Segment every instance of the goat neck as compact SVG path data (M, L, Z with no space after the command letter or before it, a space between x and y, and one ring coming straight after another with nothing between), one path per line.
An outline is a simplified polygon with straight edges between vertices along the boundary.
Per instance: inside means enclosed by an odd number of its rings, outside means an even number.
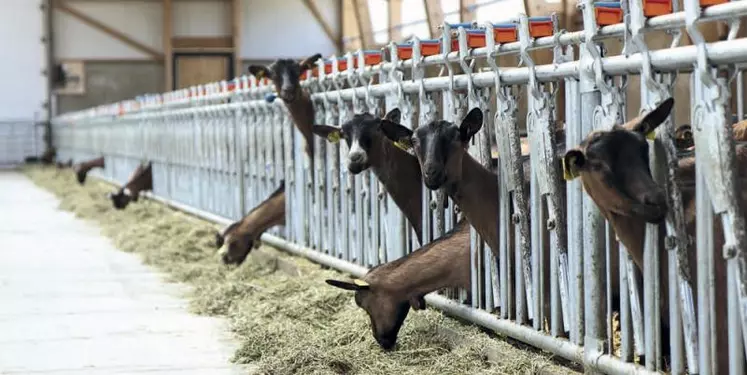
M391 196L397 206L405 215L415 230L418 240L422 245L422 177L420 167L416 157L394 146L392 142L382 136L372 138L372 145L370 153L369 162L373 171Z

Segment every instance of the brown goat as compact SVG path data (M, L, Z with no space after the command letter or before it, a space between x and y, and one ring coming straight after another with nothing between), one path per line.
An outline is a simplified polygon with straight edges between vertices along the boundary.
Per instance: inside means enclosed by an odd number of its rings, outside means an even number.
M40 159L43 164L48 165L52 164L54 162L56 154L56 149L53 147L48 147L42 155Z
M445 288L470 288L470 227L466 219L461 219L453 229L439 238L402 258L374 267L362 279L351 282L335 280L325 280L330 285L355 292L355 303L366 312L369 316L374 337L379 345L386 350L392 349L396 343L398 333L411 307L418 308L423 295Z
M413 227L416 233L418 241L422 244L422 178L417 158L395 146L381 131L381 122L390 122L398 124L401 116L400 110L395 108L385 115L383 119L377 118L367 113L357 114L350 120L343 124L341 128L325 125L316 125L311 129L315 134L333 143L339 142L340 138L344 139L349 148L347 159L348 170L355 175L359 174L370 167L374 173Z
M678 150L689 149L694 148L694 140L691 126L688 123L677 127L675 131L675 143ZM733 136L736 142L743 142L747 141L747 120L739 122L732 125Z
M105 158L102 156L97 158L93 159L77 164L74 168L76 175L77 181L82 185L84 184L87 176L87 173L94 168L98 167L101 168L105 168Z
M305 150L311 161L313 170L314 148L312 129L314 121L314 109L310 94L300 86L300 78L301 74L313 68L316 61L321 58L321 54L315 54L300 62L290 59L279 59L269 66L255 65L250 65L248 71L258 79L267 78L271 79L278 94L285 104L294 123L305 139Z
M152 163L148 162L146 165L140 164L128 179L127 183L114 194L108 193L107 197L112 200L114 207L119 210L123 209L131 202L129 201L137 202L141 191L151 191L153 187L152 176Z
M419 162L425 185L432 190L443 188L459 207L480 236L490 247L496 258L500 257L498 222L500 199L497 174L487 169L466 152L470 141L483 125L482 111L478 108L473 108L465 117L460 126L447 121L436 120L413 131L399 124L387 123L382 124L383 133L389 138L408 148L412 148ZM524 199L526 200L530 191L530 165L528 157L523 157L524 179ZM543 270L546 275L550 275L550 241L544 241ZM545 277L543 289L547 291L550 287L550 277ZM543 302L545 311L549 310L549 300ZM562 137L565 132L560 128L555 135ZM511 280L516 276L512 273L506 276Z
M668 211L668 201L664 190L652 178L648 162L649 147L645 137L667 119L674 103L671 97L661 103L656 109L611 130L593 132L576 148L569 150L564 157L564 163L568 176L580 177L585 190L593 200L607 220L611 223L618 238L625 246L638 268L642 270L644 265L644 237L646 223L658 224L659 232L660 285L661 289L660 311L664 326L668 326L668 258L663 242L665 230L664 220ZM688 235L695 237L696 233L695 188L695 157L689 156L678 160L677 178L681 188ZM726 302L725 295L714 297L716 316L712 318L716 328L717 361L718 373L728 373L728 352ZM715 291L726 292L726 265L724 260L719 258L724 242L721 220L714 220L714 263ZM739 177L741 181L747 181L747 147L739 146L737 150ZM695 244L693 240L687 250L689 265L695 280L697 269ZM747 200L747 192L741 191L740 203L744 214ZM697 288L692 289L697 302Z
M286 211L285 200L285 181L281 180L279 187L265 200L253 209L240 220L231 224L220 233L216 233L216 248L219 248L219 254L224 264L233 264L240 265L246 258L251 250L260 246L260 237L266 230L279 225L285 225L285 215Z

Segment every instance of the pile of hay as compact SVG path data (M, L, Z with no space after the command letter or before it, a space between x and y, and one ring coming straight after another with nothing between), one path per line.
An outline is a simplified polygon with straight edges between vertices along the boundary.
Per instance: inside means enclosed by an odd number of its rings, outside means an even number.
M72 211L80 218L95 221L121 250L140 254L146 263L167 271L173 281L191 284L191 305L195 313L226 316L241 345L233 359L239 363L250 363L260 374L497 374L576 373L553 362L550 355L522 349L503 341L492 339L475 327L462 324L434 310L411 312L400 333L397 349L391 352L381 351L372 336L367 315L355 305L350 293L324 284L324 278L345 278L335 271L324 270L305 260L287 256L266 247L261 250L277 253L297 266L302 276L292 277L251 256L240 268L221 265L213 249L214 232L218 227L148 200L133 203L123 211L114 210L104 193L114 190L111 186L90 178L84 188L76 183L70 170L58 174L53 168L30 167L24 171L35 182L61 198L61 208ZM487 349L500 353L497 361L488 361ZM454 340L454 332L458 332L460 339Z

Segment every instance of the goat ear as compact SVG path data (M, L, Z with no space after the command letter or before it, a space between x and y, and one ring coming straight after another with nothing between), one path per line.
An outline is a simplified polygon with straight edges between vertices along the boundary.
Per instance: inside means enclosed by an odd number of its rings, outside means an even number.
M219 249L223 246L224 242L224 238L220 233L216 232L215 235L215 247Z
M480 130L483 124L483 114L479 107L475 107L468 113L462 121L460 128L460 136L462 141L466 143Z
M268 78L272 75L267 67L260 65L250 65L248 69L249 73L256 77L258 80L264 78Z
M369 289L370 286L367 284L359 284L338 280L328 279L324 281L329 285L343 289L348 290L356 291Z
M572 149L567 151L563 158L561 159L563 174L565 180L572 180L579 176L579 172L585 167L586 163L586 159L585 155L582 150L576 149Z
M399 124L401 120L401 112L398 108L394 108L385 115L383 119L391 122Z
M646 136L647 138L652 139L655 135L655 129L669 117L674 104L674 99L670 97L661 103L653 110L645 114L641 120L636 124L634 124L631 130L638 132Z
M331 143L339 143L341 136L341 130L335 126L323 125L316 125L312 127L312 133L323 138L325 138Z
M406 150L412 148L412 143L411 138L413 134L412 130L411 130L406 127L394 122L387 120L383 120L380 125L383 134L392 141L395 145L401 149Z
M315 62L323 56L319 53L317 53L307 58L300 63L300 72L302 73L307 70L312 69Z

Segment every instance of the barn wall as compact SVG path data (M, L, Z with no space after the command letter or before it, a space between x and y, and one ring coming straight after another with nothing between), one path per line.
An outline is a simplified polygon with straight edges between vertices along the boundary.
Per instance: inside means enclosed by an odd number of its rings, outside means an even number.
M47 116L44 104L47 98L47 78L42 74L47 68L47 56L44 45L41 41L44 34L43 15L41 8L42 0L3 0L0 15L0 46L4 58L0 59L0 81L2 85L0 92L0 121L20 121L45 120Z
M149 61L112 62L100 61L98 62L90 62L85 65L86 85L86 95L59 95L57 105L60 113L80 110L106 103L110 103L133 98L146 93L162 93L164 69L161 63Z
M173 28L172 32L174 37L214 37L231 35L232 18L231 11L231 1L225 1L206 0L202 1L179 1L177 0L173 2Z
M81 95L57 95L57 113L99 105L148 93L164 91L164 71L163 62L133 48L57 9L53 13L53 30L56 61L83 61L85 65L86 92ZM242 0L240 4L242 15L240 56L244 73L250 62L268 63L279 57L299 58L319 52L326 56L333 54L337 48L301 1ZM163 12L161 0L66 0L70 7L101 22L139 42L159 52L163 51ZM172 33L174 37L216 37L230 35L232 24L231 1L207 0L173 0L173 26ZM339 15L338 0L315 0L315 4L335 34ZM283 20L281 27L277 20Z
M84 61L85 81L85 93L81 95L57 95L57 112L62 113L131 98L143 94L163 91L164 73L163 63L139 51L57 9L53 13L53 24L56 61ZM103 23L137 41L157 51L163 51L162 31L162 7L159 1L88 1L67 1L70 7Z
M279 57L294 58L320 53L327 57L337 52L333 41L329 40L323 29L311 15L301 1L255 0L243 0L242 5L243 19L242 23L241 50L241 59L246 60L273 60ZM333 33L337 34L339 30L337 26L339 12L337 0L314 0L315 5L326 21L332 28Z

